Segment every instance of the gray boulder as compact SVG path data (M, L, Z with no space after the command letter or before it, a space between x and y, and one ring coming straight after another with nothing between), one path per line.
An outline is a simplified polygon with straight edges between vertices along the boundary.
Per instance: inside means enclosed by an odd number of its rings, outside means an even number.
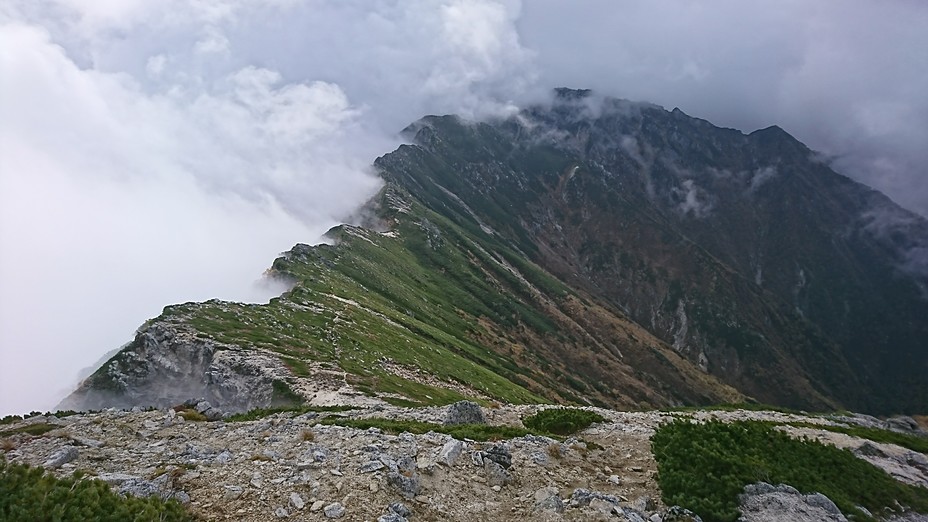
M486 420L483 412L481 408L478 404L471 401L460 401L449 406L444 421L444 425L469 424L485 424Z
M78 457L79 453L77 448L72 446L64 446L55 452L43 463L43 467L50 469L55 469L61 467L61 466L74 460Z

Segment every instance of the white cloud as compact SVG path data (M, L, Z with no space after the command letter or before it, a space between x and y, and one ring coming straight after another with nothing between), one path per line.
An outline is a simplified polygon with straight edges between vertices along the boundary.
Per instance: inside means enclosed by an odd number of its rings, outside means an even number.
M0 4L0 282L0 353L0 387L23 386L32 402L0 403L0 412L47 406L50 399L29 382L66 382L71 373L130 337L135 326L167 304L188 299L248 297L249 285L278 253L299 241L312 241L376 189L378 182L367 170L372 159L396 146L393 133L424 114L460 113L477 117L511 110L556 86L589 87L606 94L676 106L718 124L749 130L778 124L836 160L837 168L882 190L912 208L928 213L928 185L922 177L928 160L928 53L928 4L911 1L884 3L789 0L770 4L727 0L708 2L520 1L406 0L274 0L11 0ZM686 189L688 210L696 210L700 195Z

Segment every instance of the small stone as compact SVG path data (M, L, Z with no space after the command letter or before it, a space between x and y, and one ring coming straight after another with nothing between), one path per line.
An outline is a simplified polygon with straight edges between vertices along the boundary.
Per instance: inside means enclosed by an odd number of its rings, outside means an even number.
M606 481L615 485L619 485L621 484L621 480L619 476L617 475L610 475Z
M335 476L341 476L343 475L339 470L335 469L331 469L329 470L330 474L331 474Z
M389 505L389 510L403 517L409 517L411 514L411 510L404 504L400 502L394 502Z
M282 507L278 507L275 511L275 516L278 518L286 518L290 515L289 514L286 508Z
M483 467L484 465L482 452L478 451L474 451L471 455L472 464L479 467Z
M408 476L395 472L391 472L387 477L387 482L392 486L398 490L400 494L406 498L411 499L418 495L421 490L421 486L417 476Z
M323 512L327 518L338 518L342 517L345 513L345 507L340 503L336 502L328 505L323 508Z
M565 508L564 504L559 495L558 489L553 487L544 487L539 489L534 493L535 509L538 510L547 510L559 513L563 512Z
M439 452L438 461L439 463L449 467L452 467L461 455L463 450L463 442L453 438L443 446Z
M317 512L321 510L325 504L324 502L320 500L315 500L317 501L314 501L310 508L311 513L312 512Z
M512 480L508 472L499 464L491 460L484 460L484 468L486 475L487 484L491 486L504 486L509 484Z
M107 483L112 486L118 486L129 480L141 480L141 477L124 473L103 473L96 476L96 479Z
M373 460L375 461L370 461L362 464L359 470L362 473L368 473L376 471L385 468L385 464L378 460Z
M292 507L298 510L302 510L305 504L305 503L301 496L297 492L292 492L290 495L289 502Z
M594 510L607 515L611 515L616 505L601 498L593 498L590 502L589 507Z
M495 492L500 492L502 488L501 487L500 485L495 485L490 488Z
M250 481L251 486L255 487L256 488L261 488L263 485L263 477L258 473L254 473Z
M224 486L224 493L223 497L227 500L233 500L239 498L243 493L243 488L239 486L232 485Z
M406 518L399 515L391 512L378 517L377 522L408 522Z
M372 482L369 484L369 488L371 492L372 493L377 493L379 490L379 486L377 482Z

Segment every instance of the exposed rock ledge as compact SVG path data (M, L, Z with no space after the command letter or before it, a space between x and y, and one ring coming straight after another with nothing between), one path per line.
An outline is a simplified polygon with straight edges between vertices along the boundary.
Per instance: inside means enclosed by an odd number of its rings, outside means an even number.
M78 388L58 405L59 410L95 410L104 408L163 407L175 405L195 397L201 397L224 411L234 412L269 406L274 400L274 382L287 380L292 375L277 357L254 350L201 338L172 324L157 322L142 328L131 343L80 384Z

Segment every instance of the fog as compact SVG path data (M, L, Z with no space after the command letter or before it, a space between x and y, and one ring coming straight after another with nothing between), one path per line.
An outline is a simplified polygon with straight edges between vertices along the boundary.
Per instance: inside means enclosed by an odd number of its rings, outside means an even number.
M410 1L186 0L9 0L0 5L0 355L0 414L50 409L74 385L79 371L132 338L135 328L170 303L215 298L262 302L283 289L255 284L276 256L297 242L317 242L327 229L345 219L381 187L369 167L374 158L397 147L399 129L425 114L457 113L473 118L505 113L543 96L554 86L588 87L608 95L650 101L746 131L777 124L831 158L838 170L881 190L905 206L928 215L928 190L923 167L928 161L928 7L922 2L613 2Z

